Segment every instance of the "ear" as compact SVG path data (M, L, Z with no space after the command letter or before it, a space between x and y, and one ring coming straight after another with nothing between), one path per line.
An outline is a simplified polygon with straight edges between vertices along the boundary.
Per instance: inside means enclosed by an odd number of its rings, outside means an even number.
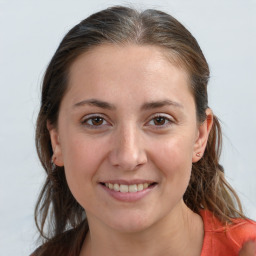
M48 120L47 123L47 128L49 132L50 136L51 142L54 158L54 164L60 167L63 166L64 166L62 154L61 146L59 138L59 135L56 127L52 125Z
M198 127L198 132L194 146L192 161L194 163L200 160L204 153L207 143L208 137L212 127L213 121L213 115L212 110L208 108L207 110L206 108L206 118L204 122Z

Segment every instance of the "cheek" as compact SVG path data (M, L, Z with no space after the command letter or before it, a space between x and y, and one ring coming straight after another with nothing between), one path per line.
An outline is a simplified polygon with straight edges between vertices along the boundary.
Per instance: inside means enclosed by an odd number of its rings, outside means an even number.
M103 144L98 143L94 139L86 137L83 134L75 136L65 136L70 139L63 140L62 147L62 151L64 163L65 172L68 185L73 195L80 204L84 207L85 194L87 199L91 197L91 188L96 184L97 180L97 171L99 167L104 159L105 154Z
M172 138L160 140L156 141L151 147L152 151L151 155L155 162L163 168L160 169L166 169L168 166L167 170L169 170L172 172L176 172L179 170L192 165L193 147L193 140L188 135L187 137L183 136L173 136Z
M98 139L92 136L86 134L82 131L78 131L74 128L70 127L72 128L66 130L63 134L61 142L61 147L65 169L74 173L81 172L85 175L92 175L96 170L98 165L100 164L106 153L106 147L103 146L107 144L103 138Z
M182 195L184 194L189 182L190 178L192 165L193 147L193 143L190 137L178 137L177 137L162 141L158 141L159 144L154 146L154 152L152 152L152 159L157 168L159 169L164 177L164 181L166 190L168 190L168 194L176 193Z

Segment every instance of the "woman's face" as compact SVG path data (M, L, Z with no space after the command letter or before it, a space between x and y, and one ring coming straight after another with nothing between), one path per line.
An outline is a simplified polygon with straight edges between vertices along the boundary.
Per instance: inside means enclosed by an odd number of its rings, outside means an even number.
M70 70L69 87L61 103L57 129L49 127L53 148L56 158L56 164L65 167L66 178L70 189L75 198L86 211L90 226L97 222L101 225L128 232L143 230L171 215L184 203L182 199L190 179L192 163L199 160L195 153L203 152L206 143L209 127L205 124L198 126L196 119L196 112L194 99L189 89L189 82L186 72L170 63L159 48L151 46L138 46L132 45L122 46L104 45L95 48L91 51L80 56L72 65Z

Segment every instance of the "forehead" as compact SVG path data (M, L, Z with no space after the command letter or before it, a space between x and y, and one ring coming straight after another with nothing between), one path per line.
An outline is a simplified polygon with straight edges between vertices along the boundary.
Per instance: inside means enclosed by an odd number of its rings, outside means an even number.
M78 100L77 97L85 96L88 97L100 96L111 99L116 95L119 99L123 94L123 97L133 94L141 94L147 100L153 97L162 97L172 91L178 95L178 90L190 92L187 72L183 68L179 67L171 62L166 52L161 48L154 46L122 45L111 45L107 44L105 45L97 46L79 56L73 63L70 68L69 77L69 91L73 96L74 100Z
M177 66L175 60L173 56L167 53L167 51L159 47L147 45L142 45L126 44L122 45L114 44L105 44L93 47L89 50L79 56L72 64L70 69L70 73L74 76L81 67L84 69L89 67L91 72L94 69L105 71L107 69L112 70L110 69L115 67L119 69L123 67L129 67L130 62L136 69L141 68L145 71L147 69L148 71L152 70L156 70L158 68L163 68L163 63L166 66L167 63Z

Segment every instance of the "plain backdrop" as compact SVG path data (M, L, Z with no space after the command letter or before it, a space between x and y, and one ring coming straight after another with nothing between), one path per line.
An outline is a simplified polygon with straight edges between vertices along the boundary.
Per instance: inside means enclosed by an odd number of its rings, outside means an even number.
M34 206L45 175L37 157L34 144L35 122L39 107L40 95L40 87L43 74L48 63L65 33L83 19L94 12L113 5L132 5L138 8L157 8L170 13L184 24L197 39L209 63L211 71L211 79L209 85L209 104L217 116L221 119L224 133L224 147L221 161L225 168L226 174L229 181L239 193L248 216L256 219L256 181L255 177L256 167L256 116L256 87L255 83L256 65L256 0L250 0L182 0L118 1L96 0L92 1L80 0L43 0L39 1L13 0L0 0L0 123L0 164L0 255L6 256L11 255L28 256L36 247L37 234L33 219Z

